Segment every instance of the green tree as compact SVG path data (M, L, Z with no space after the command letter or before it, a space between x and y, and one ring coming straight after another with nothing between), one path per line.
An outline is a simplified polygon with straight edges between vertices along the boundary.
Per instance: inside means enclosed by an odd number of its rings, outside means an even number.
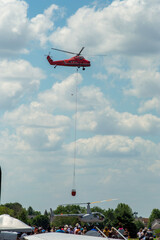
M23 222L27 224L28 224L28 215L26 209L23 208L20 213L18 217L18 219L19 219Z
M57 215L63 215L61 216L54 217L52 224L52 225L56 227L65 225L65 224L74 226L77 222L81 223L82 226L83 224L83 222L80 222L78 218L79 217L73 216L64 217L63 214L75 214L86 213L86 209L85 207L81 207L78 205L76 205L72 204L74 205L70 205L62 206L64 205L59 205L55 211L54 209L54 214Z
M137 229L137 233L141 227L143 230L145 226L144 226L143 222L139 220L135 220L135 224Z
M7 206L6 207L13 210L14 212L14 217L18 218L18 217L20 214L23 208L21 204L16 202L17 203L7 203L3 206Z
M77 224L75 223L80 223L82 227L84 224L85 223L80 222L78 218L79 217L64 217L58 216L60 217L55 217L52 223L52 226L57 227L67 225L65 224L74 226Z
M123 226L123 228L127 228L129 232L131 237L136 237L137 231L136 224L135 226L134 219L132 210L128 205L121 203L120 203L115 210L115 226L118 228L120 222Z
M0 215L5 214L7 214L13 217L14 215L14 211L11 209L3 205L1 205L0 208Z
M114 210L109 208L109 209L104 212L105 219L104 224L108 226L114 226L115 221L115 217Z
M37 215L39 216L35 216L32 220L32 224L38 226L36 227L41 227L45 229L47 229L50 224L50 222L48 216L44 215Z
M27 210L28 215L34 215L34 211L32 207L30 205Z
M87 210L83 207L78 206L80 205L70 205L62 206L64 205L59 205L55 211L54 209L54 214L74 214L85 213L86 211Z
M44 215L48 216L49 215L47 211L48 210L45 210Z
M27 210L28 215L30 216L34 215L33 216L41 215L41 212L40 211L36 211L30 206Z
M158 209L153 209L149 218L149 219L148 227L151 227L152 223L155 219L159 219L160 217L160 210Z
M103 216L105 212L106 211L101 208L96 206L92 208L91 207L91 212L99 212L103 214Z

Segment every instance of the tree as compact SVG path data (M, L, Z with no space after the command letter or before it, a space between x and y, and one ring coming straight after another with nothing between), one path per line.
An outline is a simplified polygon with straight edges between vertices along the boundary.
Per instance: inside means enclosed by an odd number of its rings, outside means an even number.
M28 222L27 212L26 209L23 208L20 213L18 217L21 221L27 224Z
M79 221L80 220L76 217L62 217L58 216L60 217L55 217L52 223L53 226L56 227L63 226L67 224L68 225L76 226L75 225L77 224L75 223L80 223L81 226L83 226L83 223Z
M45 210L44 215L48 216L49 215L47 211L48 210Z
M103 214L103 216L105 212L106 211L101 208L96 206L92 208L91 207L91 212L99 212Z
M41 215L41 212L39 211L32 210L34 209L30 206L27 210L27 212L29 216L33 216L34 214L34 216Z
M3 205L1 205L0 208L0 215L5 214L7 214L13 217L14 215L14 211L11 209Z
M7 203L3 206L7 206L6 207L13 210L14 212L14 217L17 217L17 219L20 214L23 208L21 204L16 202L17 203Z
M65 206L59 205L55 211L54 209L54 214L58 215L62 214L60 215L67 214L75 214L86 213L86 209L85 207L81 207L78 205L74 205L75 204L71 205L67 205ZM74 216L76 217L71 216L65 217L60 217L62 216L58 217L59 216L55 217L53 222L52 225L58 227L58 226L62 226L65 225L65 224L74 226L77 222L80 222L83 226L83 224L84 223L79 221L78 217Z
M48 216L44 215L46 216L42 215L37 215L39 216L35 216L32 220L32 224L38 226L36 227L41 227L45 229L47 229L50 224L50 222Z
M82 207L81 207L78 205L69 205L65 206L59 205L55 211L54 209L54 213L57 214L75 214L84 213L86 212L86 208Z
M114 226L115 221L115 217L114 210L109 208L109 209L104 212L105 219L104 224L108 226Z
M30 214L30 216L33 215L34 215L34 211L32 207L30 205L27 210L29 216Z
M120 203L115 210L115 225L116 223L115 227L116 225L117 229L120 222L123 226L123 228L127 228L129 232L131 238L132 237L136 237L137 231L136 224L135 226L134 219L132 210L128 205L121 203Z
M158 209L153 209L149 218L149 221L148 226L151 227L152 223L155 219L160 219L160 210Z
M135 224L137 229L137 233L141 227L143 230L145 226L144 226L143 222L139 220L135 220Z

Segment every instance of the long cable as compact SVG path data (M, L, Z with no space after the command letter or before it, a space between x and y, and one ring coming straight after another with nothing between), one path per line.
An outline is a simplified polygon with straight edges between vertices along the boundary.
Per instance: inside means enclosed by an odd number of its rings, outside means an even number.
M75 126L74 131L74 161L73 176L73 188L75 188L75 178L76 166L77 150L77 114L78 106L78 102L77 91L78 93L77 89L78 75L78 67L77 69L76 83L75 90L75 119L74 126L75 124L74 128Z

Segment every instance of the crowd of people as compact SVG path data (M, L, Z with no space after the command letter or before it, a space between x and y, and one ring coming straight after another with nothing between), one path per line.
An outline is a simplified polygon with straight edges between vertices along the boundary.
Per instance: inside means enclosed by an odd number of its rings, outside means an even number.
M122 236L126 237L127 238L129 237L129 233L127 229L122 229L124 228L120 225L117 233L116 229L113 227L109 227L105 226L103 230L102 228L101 230L95 226L84 226L82 227L78 222L74 227L70 225L67 225L61 226L57 228L55 227L49 228L45 230L44 229L40 227L41 228L34 227L33 232L33 234L48 232L53 232L62 233L73 234L86 235L106 237L113 238L121 239L123 238Z
M110 227L105 226L103 230L102 228L101 231L98 227L94 226L84 226L82 227L78 222L74 227L70 225L66 225L58 227L59 228L53 227L52 228L48 227L47 229L43 229L42 227L35 227L34 225L33 229L32 234L36 234L40 233L51 232L63 233L72 234L86 235L97 236L112 238L117 239L128 238L130 237L129 234L128 230L126 228L124 229L122 225L119 226L118 231L113 227L108 228ZM152 230L150 228L148 229L145 227L143 230L142 228L138 231L137 236L139 240L153 240L154 237L153 234ZM24 235L23 233L20 239L23 239Z
M146 226L144 229L140 228L138 234L137 232L137 236L139 239L139 240L143 239L141 240L153 240L153 236L154 238L153 233L151 229L152 228L148 228L147 230Z

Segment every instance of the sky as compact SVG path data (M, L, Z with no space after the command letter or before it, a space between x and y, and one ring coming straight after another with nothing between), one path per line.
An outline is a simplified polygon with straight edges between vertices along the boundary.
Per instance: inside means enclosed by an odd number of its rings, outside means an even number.
M113 198L119 199L117 201L105 202L94 205L104 209L110 208L115 209L119 203L124 203L130 206L133 212L138 212L138 216L149 217L154 208L159 208L160 154L160 33L160 7L159 0L97 0L83 0L79 1L65 0L24 0L0 0L0 143L0 162L3 176L2 193L2 204L10 202L19 202L25 209L32 205L33 209L43 212L51 208L55 209L61 204L98 201ZM46 55L50 54L54 60L67 59L73 56L68 54L52 50L51 48L57 48L78 53L82 47L85 47L82 53L85 58L91 61L91 66L84 70L71 67L60 67L55 68L47 62ZM77 193L75 197L71 197L71 191L74 186ZM74 164L75 162L75 187L73 183ZM77 98L77 112L76 109L76 96Z

